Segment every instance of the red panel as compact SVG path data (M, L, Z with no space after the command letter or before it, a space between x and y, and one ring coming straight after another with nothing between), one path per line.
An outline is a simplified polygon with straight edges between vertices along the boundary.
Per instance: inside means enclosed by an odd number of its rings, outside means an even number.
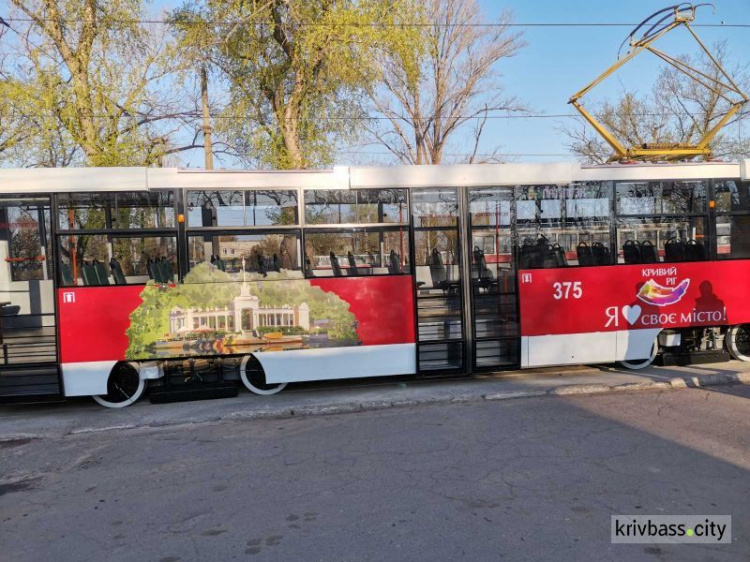
M526 336L581 333L635 329L718 325L750 322L750 293L747 289L750 273L750 261L704 262L579 268L526 270L519 273L521 322L522 334Z
M414 321L414 300L411 276L388 276L374 277L344 278L332 278L310 279L311 284L329 292L333 292L350 304L350 310L359 322L357 333L363 345L376 345L410 343L415 342Z
M112 286L108 287L73 287L58 290L61 354L63 362L123 360L129 343L126 331L130 325L130 315L142 302L140 295L144 286ZM415 342L412 278L408 276L386 277L330 278L309 280L311 284L327 292L333 292L350 305L350 310L355 316L358 324L357 333L363 345L378 345Z
M111 287L72 287L58 290L59 326L62 363L91 361L122 360L128 345L126 331L130 324L130 315L142 302L140 296L143 286L115 286Z

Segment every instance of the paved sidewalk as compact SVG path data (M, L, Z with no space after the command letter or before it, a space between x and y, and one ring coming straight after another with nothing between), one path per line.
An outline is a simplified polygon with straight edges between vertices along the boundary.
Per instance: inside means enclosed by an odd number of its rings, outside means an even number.
M271 396L256 396L242 390L238 398L153 405L145 399L130 407L120 410L111 410L100 407L88 398L73 399L61 404L0 406L0 442L30 438L52 438L85 433L210 423L228 420L246 420L300 416L338 414L425 404L510 399L547 395L554 396L630 391L665 391L689 387L734 384L750 384L750 363L733 362L685 367L654 367L638 371L629 371L610 366L554 368L447 379L392 378L383 380L313 383L291 385L279 394Z

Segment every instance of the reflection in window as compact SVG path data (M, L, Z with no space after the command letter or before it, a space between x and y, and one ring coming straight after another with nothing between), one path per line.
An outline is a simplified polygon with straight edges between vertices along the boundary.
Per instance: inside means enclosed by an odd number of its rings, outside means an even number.
M205 190L201 191L188 191L187 196L188 224L191 228L217 226L235 227L250 226L273 226L294 225L298 223L297 192L290 190L255 190L251 191L227 190Z
M175 224L175 216L171 192L107 192L103 193L86 193L62 194L58 196L58 219L61 230L86 230L110 228L117 229L142 229L173 228Z
M117 262L123 273L127 277L142 277L139 281L132 280L132 282L146 282L144 277L149 275L148 266L149 262L161 261L165 259L171 263L171 270L175 272L176 241L175 237L166 237L154 236L152 237L142 237L114 238L112 242L112 256Z
M705 222L703 218L650 219L646 218L619 218L617 224L618 263L631 264L667 262L700 261L708 259L705 243Z
M408 255L408 234L406 229L384 231L328 232L311 232L306 233L306 248L305 259L307 275L318 277L334 276L393 275L409 272Z
M717 216L716 227L716 248L718 259L727 259L750 258L750 215L724 215Z
M109 206L114 204L114 193L76 193L72 194L59 194L58 199L58 217L61 230L87 230L107 228L106 213L105 209Z
M635 182L618 182L616 188L616 196L617 214L622 215L686 214L705 212L706 202L706 182L702 180L693 180L689 181Z
M714 188L717 213L718 212L750 211L750 182L744 182L729 180L716 182Z
M11 281L43 280L51 275L49 259L52 254L48 235L49 229L50 213L46 201L37 207L31 199L28 202L20 205L8 201L8 206L0 206L0 219L5 227L5 238L8 242L8 255L5 260L10 264Z
M137 192L133 193L119 193L115 194L114 208L112 210L112 228L119 229L173 228L175 224L175 217L172 196L172 192Z
M190 264L191 269L201 263L208 262L219 270L232 274L239 274L244 271L264 275L272 272L299 271L301 267L299 256L299 236L295 233L277 234L253 234L210 236L190 236L188 241Z
M612 264L613 260L611 249L609 218L610 212L611 182L583 182L560 186L521 186L516 189L518 251L520 268L551 268L578 265L587 266Z
M59 239L60 257L60 279L62 285L115 285L144 283L150 279L160 282L172 282L176 273L176 238L159 236L147 237L116 237L108 241L107 235L61 235Z
M406 190L402 189L386 189L378 190L356 189L354 190L307 190L304 195L305 201L305 220L307 224L363 224L404 223L408 222Z
M431 189L422 191L418 190L412 191L411 197L414 228L422 228L448 226L456 225L458 216L458 195L456 189Z
M471 226L509 226L511 223L511 202L513 197L512 188L486 188L470 190L469 195L469 202Z

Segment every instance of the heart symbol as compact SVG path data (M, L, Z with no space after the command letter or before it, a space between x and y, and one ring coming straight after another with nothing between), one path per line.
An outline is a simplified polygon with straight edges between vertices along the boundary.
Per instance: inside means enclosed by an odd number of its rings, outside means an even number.
M642 310L640 306L636 304L637 305L632 306L628 305L622 307L622 311L623 315L629 324L632 325L638 320L641 314Z

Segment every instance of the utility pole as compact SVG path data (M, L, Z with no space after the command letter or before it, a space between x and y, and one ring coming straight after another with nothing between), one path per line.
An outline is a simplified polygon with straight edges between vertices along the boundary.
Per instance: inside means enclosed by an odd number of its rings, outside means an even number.
M213 159L211 134L210 115L208 99L208 86L206 64L201 65L201 87L202 103L203 125L204 144L205 166L205 170L213 170Z

